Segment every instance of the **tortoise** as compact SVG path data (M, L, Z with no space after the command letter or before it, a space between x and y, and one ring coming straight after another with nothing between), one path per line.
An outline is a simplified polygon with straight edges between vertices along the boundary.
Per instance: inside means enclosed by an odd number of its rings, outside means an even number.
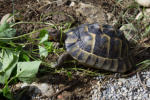
M131 55L129 53L129 44L124 35L120 30L116 30L110 25L101 25L97 23L93 23L91 24L83 24L66 32L64 41L65 43L66 52L60 56L57 62L57 65L55 66L61 66L65 60L67 60L69 57L70 56L74 59L78 61L80 63L88 67L94 68L107 71L115 72L124 73L132 69L133 67L133 59Z

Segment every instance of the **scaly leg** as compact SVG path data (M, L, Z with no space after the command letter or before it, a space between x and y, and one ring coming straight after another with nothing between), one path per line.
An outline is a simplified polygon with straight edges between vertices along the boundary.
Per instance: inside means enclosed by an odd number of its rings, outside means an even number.
M68 60L72 60L73 58L66 52L62 54L59 58L56 65L54 66L57 67L58 67L64 64L64 62Z

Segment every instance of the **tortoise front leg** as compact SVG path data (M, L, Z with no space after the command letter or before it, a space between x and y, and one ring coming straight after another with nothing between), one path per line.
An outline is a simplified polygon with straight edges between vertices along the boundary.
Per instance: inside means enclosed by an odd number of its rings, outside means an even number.
M64 62L68 60L72 60L73 59L70 54L69 54L66 52L62 54L59 58L55 67L58 67L64 64Z

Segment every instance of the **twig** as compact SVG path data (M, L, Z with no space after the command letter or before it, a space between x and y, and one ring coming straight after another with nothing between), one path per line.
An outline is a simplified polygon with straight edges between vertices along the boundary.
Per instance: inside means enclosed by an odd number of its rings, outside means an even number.
M137 73L137 78L138 78L141 85L144 89L146 92L147 88L146 85L143 83L142 82L138 71Z
M0 38L2 40L12 40L20 38L33 34L42 30L51 28L53 26L48 26L50 27L47 27L33 31L29 33L18 36L10 38Z
M133 75L137 73L139 70L135 70L137 71L134 71L128 74L121 75L120 77L125 78Z

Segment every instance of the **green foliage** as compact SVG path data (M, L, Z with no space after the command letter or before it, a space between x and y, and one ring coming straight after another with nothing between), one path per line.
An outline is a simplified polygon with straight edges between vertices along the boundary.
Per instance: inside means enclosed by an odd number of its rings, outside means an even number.
M19 57L20 61L30 61L30 59L28 55L26 54L28 53L22 52L20 54L20 59Z
M46 49L49 53L52 53L54 50L55 49L52 42L45 42L43 43Z
M35 80L36 79L36 75L39 69L40 64L42 63L41 58L42 60L48 56L48 53L56 53L58 56L57 51L62 52L62 49L56 49L54 46L53 42L48 41L49 35L47 29L49 29L49 27L55 27L56 29L56 26L51 25L51 26L43 28L43 29L36 30L29 33L18 36L15 37L16 33L16 29L15 29L12 27L18 24L22 24L23 22L16 23L12 23L8 22L9 17L7 15L4 19L3 17L2 20L0 24L0 84L4 85L2 89L0 89L0 94L11 100L13 100L13 97L10 89L9 86L10 83L14 83L17 80L24 82L31 82ZM26 48L26 45L29 43L17 43L13 41L15 40L23 40L21 39L24 38L28 40L30 45L35 46L36 44L36 49L32 48ZM29 37L31 35L38 32L39 32L39 38L34 40ZM66 26L69 30L69 27L72 25L70 24L65 24L65 28ZM71 80L71 72L68 72L68 76ZM63 33L64 29L64 28L61 27L61 33ZM39 24L43 24L43 22L36 22ZM34 24L31 22L25 22L25 23L29 24L27 23ZM37 41L38 39L38 43ZM38 46L38 50L37 48Z
M9 79L12 72L16 65L18 61L19 56L19 52L16 52L9 50L2 49L0 53L0 81L1 79L0 83L3 84L9 80L7 79Z
M46 42L44 41L48 41L48 31L46 30L41 30L40 33L40 43L39 41L40 44Z
M2 89L3 97L4 95L7 99L11 100L15 100L13 98L13 96L9 87L7 83L4 88Z
M32 82L35 78L37 76L35 76L38 71L39 67L41 63L41 61L34 61L30 62L18 62L17 67L17 73L16 77L18 77L20 81L27 82Z
M4 22L0 24L0 38L9 38L14 37L16 33L16 29L10 27L10 25L7 21L6 23L7 19L4 21L2 21Z
M42 46L39 46L39 51L40 57L47 57L48 56L48 52L46 48Z
M72 73L68 71L67 74L68 77L71 81L72 79Z
M32 82L35 78L38 71L39 67L41 63L41 61L39 60L30 61L32 56L24 50L23 49L25 45L20 45L13 42L15 41L12 40L16 34L16 29L12 28L10 24L12 23L8 23L7 20L9 18L3 18L3 23L0 23L0 39L1 37L0 44L0 84L3 84L4 86L4 88L0 89L0 94L1 94L7 98L11 100L13 99L13 97L11 93L10 89L8 85L15 80L18 79L21 81L26 82ZM46 31L44 29L42 32L41 30L40 43L40 44L48 40L48 35ZM16 69L18 70L15 70Z
M46 30L41 30L40 33L40 40L38 48L39 46L39 53L41 58L49 56L48 55L48 53L54 52L52 51L54 50L53 43L52 42L48 42L48 36L49 38L48 31Z
M48 55L48 50L46 49L44 44L43 43L47 41L48 41L48 31L46 30L41 30L40 33L40 40L39 44L41 44L37 47L39 47L39 51L40 57L47 57Z
M148 59L149 60L145 60L141 62L138 64L136 65L139 65L143 67L143 69L150 67L150 60Z

